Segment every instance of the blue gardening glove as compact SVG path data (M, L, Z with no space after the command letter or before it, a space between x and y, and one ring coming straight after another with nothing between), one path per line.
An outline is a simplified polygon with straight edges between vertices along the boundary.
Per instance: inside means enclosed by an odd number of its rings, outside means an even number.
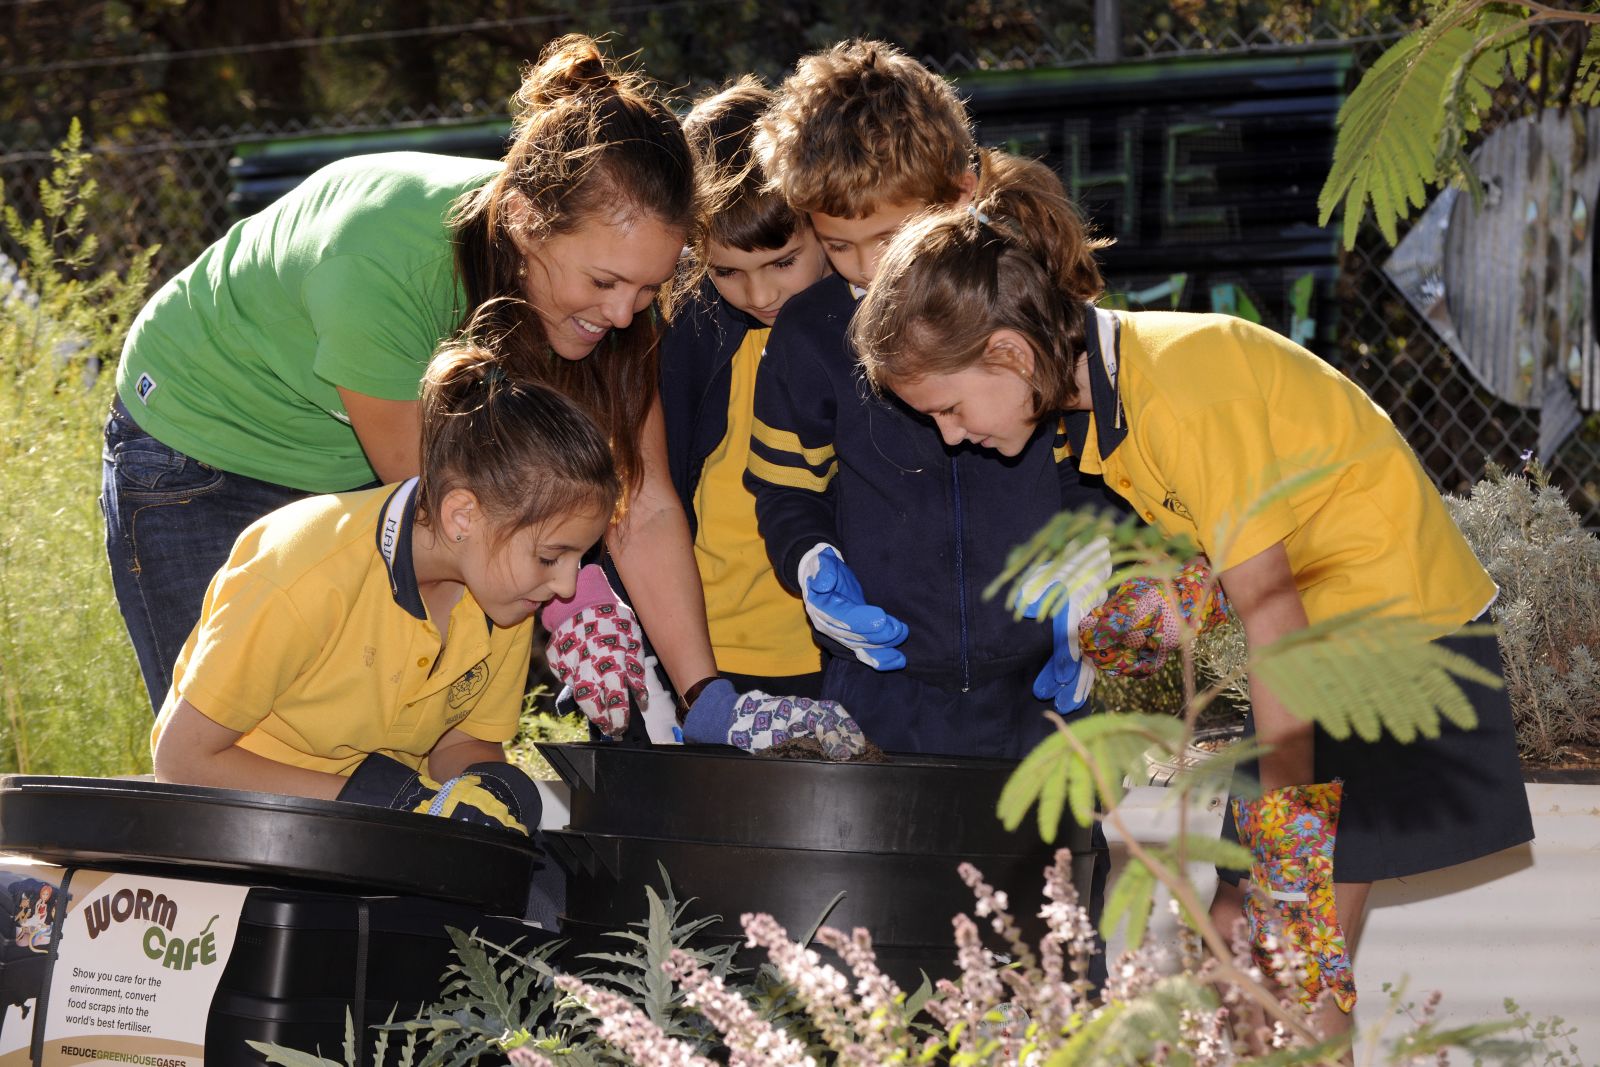
M521 807L509 786L491 775L462 774L442 784L390 757L375 753L367 756L355 769L338 795L337 800L437 816L478 825L507 828L526 835L529 831L513 810Z
M1084 617L1104 600L1112 569L1109 542L1098 537L1061 560L1042 564L1030 571L1019 584L1012 605L1021 607L1024 618L1036 619L1050 613L1053 637L1053 652L1033 684L1035 698L1053 702L1058 713L1065 715L1080 709L1086 702L1095 678L1095 667L1082 659L1079 627Z
M703 744L729 744L753 753L796 737L813 737L830 760L847 760L865 751L865 739L857 723L836 701L803 697L774 697L757 690L740 695L727 679L719 679L706 686L685 716L681 730L686 741Z
M875 606L866 603L860 583L832 545L820 542L801 558L798 576L808 617L817 631L850 649L860 661L879 671L899 670L905 666L906 658L896 647L905 641L908 631L904 623Z

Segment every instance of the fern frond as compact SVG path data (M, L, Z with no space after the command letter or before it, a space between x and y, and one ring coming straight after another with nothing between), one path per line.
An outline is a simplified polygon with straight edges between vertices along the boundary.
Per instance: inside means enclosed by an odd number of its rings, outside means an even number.
M1460 171L1470 179L1470 167L1463 149L1466 134L1481 127L1481 116L1493 103L1493 91L1500 85L1507 71L1524 67L1531 47L1528 23L1524 20L1510 17L1484 15L1478 38L1470 49L1455 65L1443 91L1440 128L1435 141L1435 172L1441 179ZM1468 187L1477 195L1477 186L1469 181Z
M1416 618L1379 615L1387 605L1380 604L1327 619L1275 642L1252 656L1252 669L1258 679L1296 716L1316 723L1338 740L1353 734L1372 742L1386 731L1402 742L1440 736L1441 717L1466 730L1476 725L1476 714L1458 679L1500 689L1500 677L1432 640L1433 629ZM1483 632L1483 628L1467 627L1461 633Z
M1427 185L1438 181L1438 148L1448 108L1445 94L1459 65L1470 56L1481 39L1496 36L1522 19L1496 9L1507 6L1484 0L1465 0L1444 6L1428 24L1397 42L1368 70L1337 114L1339 130L1332 167L1318 200L1319 224L1326 225L1337 208L1344 207L1343 242L1351 248L1369 203L1383 235L1391 245L1398 241L1397 221L1425 203ZM1485 94L1504 77L1506 53L1500 47L1476 54L1460 85Z
M1078 825L1090 826L1098 807L1109 811L1123 798L1123 777L1143 766L1143 756L1152 746L1169 750L1182 741L1183 722L1168 716L1102 714L1087 716L1062 725L1022 761L1003 787L996 812L1008 829L1014 830L1035 803L1041 840L1054 842L1063 810L1069 810ZM1107 781L1111 794L1101 796L1095 785L1090 760ZM1069 732L1082 748L1082 752L1067 739Z
M1600 105L1600 32L1590 30L1584 49L1578 59L1578 70L1576 74L1572 101L1579 106L1595 107Z

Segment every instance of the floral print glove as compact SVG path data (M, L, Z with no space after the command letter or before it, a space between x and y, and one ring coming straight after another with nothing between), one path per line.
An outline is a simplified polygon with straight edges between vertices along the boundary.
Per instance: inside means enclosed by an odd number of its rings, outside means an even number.
M1182 625L1160 580L1133 577L1115 587L1103 603L1086 614L1078 630L1084 661L1101 673L1139 678L1157 673L1181 643ZM1231 615L1225 595L1212 583L1209 561L1202 555L1185 564L1173 581L1173 590L1182 619L1202 633L1224 623Z
M1275 974L1276 965L1265 945L1280 929L1286 942L1304 956L1305 973L1300 988L1300 1002L1308 1008L1325 989L1331 990L1338 1007L1348 1014L1356 1004L1356 991L1344 935L1337 920L1333 889L1333 857L1343 785L1338 779L1330 783L1284 787L1251 801L1233 800L1233 812L1240 841L1255 857L1250 869L1251 891L1244 907L1255 960L1265 973Z

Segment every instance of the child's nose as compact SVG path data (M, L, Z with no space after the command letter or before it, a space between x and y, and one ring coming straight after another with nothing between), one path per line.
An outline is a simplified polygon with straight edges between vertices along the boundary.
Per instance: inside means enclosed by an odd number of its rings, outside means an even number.
M859 252L859 273L865 283L870 284L885 248L882 244L873 244Z
M574 557L571 561L559 564L548 585L552 597L558 599L571 599L576 591L576 582L580 561Z
M752 280L749 289L749 298L752 306L763 311L770 311L777 297L777 287L769 283Z
M966 436L964 428L954 419L947 416L943 417L935 416L936 423L942 438L946 444L953 447L962 443Z

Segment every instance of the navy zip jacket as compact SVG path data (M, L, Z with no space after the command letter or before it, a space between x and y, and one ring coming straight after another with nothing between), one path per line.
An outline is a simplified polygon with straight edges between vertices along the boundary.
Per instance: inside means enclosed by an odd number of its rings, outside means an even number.
M1061 509L1113 506L1114 501L1097 479L1083 481L1058 434L1043 425L1019 456L1009 458L969 445L947 448L932 421L892 398L875 396L858 366L845 333L856 303L847 282L835 274L787 301L773 330L757 377L754 430L746 482L755 496L759 528L780 581L797 590L799 561L819 541L834 544L860 581L866 598L908 625L905 674L943 688L966 691L991 679L1040 669L1052 648L1051 628L1036 621L1015 619L1003 596L985 600L982 591L1002 571L1007 555ZM853 652L823 639L832 654L853 660Z
M693 539L698 524L693 500L706 460L727 435L732 359L750 329L766 329L766 324L726 304L708 279L665 331L660 348L660 390L667 443L669 474L685 510Z

